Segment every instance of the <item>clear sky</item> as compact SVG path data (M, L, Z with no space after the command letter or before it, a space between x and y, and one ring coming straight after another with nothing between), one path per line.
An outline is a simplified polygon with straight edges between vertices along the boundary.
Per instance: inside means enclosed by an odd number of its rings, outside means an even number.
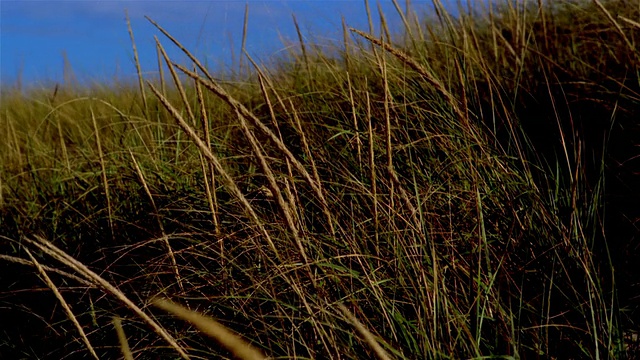
M320 43L342 39L341 16L345 16L348 26L368 30L365 6L362 0L303 0L239 1L217 0L207 1L177 0L118 0L16 1L0 0L0 54L0 81L4 84L15 84L19 76L24 86L62 81L65 56L79 81L107 81L135 77L133 53L125 19L125 8L129 14L143 70L151 74L157 70L157 58L153 36L157 35L173 59L179 61L185 58L144 18L145 14L155 20L201 59L214 68L231 68L233 56L239 56L245 6L249 5L247 49L251 56L265 62L277 57L284 47L282 40L298 41L291 15L295 14L304 34L309 40ZM392 28L398 32L403 27L391 0L379 0L380 4ZM411 6L419 12L430 12L431 1L414 1ZM375 23L378 23L377 1L370 1ZM406 0L398 0L403 7Z

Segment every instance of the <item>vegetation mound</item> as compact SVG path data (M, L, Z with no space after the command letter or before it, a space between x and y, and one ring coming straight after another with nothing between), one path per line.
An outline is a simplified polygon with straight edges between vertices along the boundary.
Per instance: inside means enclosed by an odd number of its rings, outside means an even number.
M182 46L156 24L167 40L157 45L161 66L157 79L139 78L139 86L81 89L62 86L24 93L7 88L2 90L0 167L0 352L12 358L115 358L214 357L272 358L621 358L638 356L637 329L640 318L637 274L640 189L638 142L640 131L640 8L630 0L518 2L458 8L455 14L447 13L440 1L433 1L431 18L397 7L405 27L402 35L392 35L382 14L377 31L344 28L344 40L329 48L301 41L276 65L260 66L249 57L237 74L216 77L185 49L193 62L184 66L167 59L163 46Z

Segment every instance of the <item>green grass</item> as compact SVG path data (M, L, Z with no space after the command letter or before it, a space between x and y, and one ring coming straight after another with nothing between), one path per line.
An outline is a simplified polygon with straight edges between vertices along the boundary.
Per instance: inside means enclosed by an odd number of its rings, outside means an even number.
M344 28L344 40L329 48L301 42L277 63L264 67L247 58L238 75L209 74L203 66L174 64L163 56L163 47L180 45L165 37L158 46L163 77L109 87L61 87L24 91L3 87L0 114L0 276L0 318L0 352L14 358L113 357L140 358L212 358L230 356L288 358L633 358L632 330L638 327L637 260L638 178L637 152L640 111L640 8L629 1L515 2L453 17L434 0L434 18L402 13L406 26L400 34L390 34L384 18L378 19L382 34ZM150 305L154 304L187 321L178 320ZM168 298L189 308L181 308L157 298Z

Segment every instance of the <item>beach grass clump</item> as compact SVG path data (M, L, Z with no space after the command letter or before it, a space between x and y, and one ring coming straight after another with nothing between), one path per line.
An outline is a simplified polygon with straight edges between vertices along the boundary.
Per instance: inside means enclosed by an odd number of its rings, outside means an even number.
M3 91L0 130L7 140L0 143L0 261L3 318L17 319L1 326L0 350L16 357L173 358L411 358L623 358L634 355L633 329L638 323L637 285L631 281L639 254L632 242L638 211L633 207L640 101L637 6L625 1L511 2L446 11L439 0L431 3L434 15L419 17L416 12L399 10L405 29L391 34L384 16L368 31L344 27L344 38L329 49L301 41L272 67L257 63L248 54L240 75L214 74L157 23L159 78L138 77L138 83L81 89L57 85L53 90ZM174 63L163 50L170 45L181 48L191 63Z

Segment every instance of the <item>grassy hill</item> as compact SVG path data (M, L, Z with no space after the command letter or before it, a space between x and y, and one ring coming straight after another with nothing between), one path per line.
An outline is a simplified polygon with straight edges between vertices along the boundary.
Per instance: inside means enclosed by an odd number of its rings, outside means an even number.
M79 88L65 85L26 91L3 87L0 108L0 301L0 353L11 358L115 358L124 355L142 359L243 357L304 358L634 358L640 354L636 331L640 325L639 241L640 193L640 6L632 0L509 2L487 8L459 8L454 17L434 0L432 16L401 13L405 27L398 35L387 28L386 18L372 19L382 31L344 28L344 39L331 48L300 42L276 63L265 67L248 57L236 74L212 74L192 56L193 64L175 64L164 55L164 47L182 45L168 34L158 43L159 77L139 79L139 83ZM247 343L240 342L224 328L239 334Z

